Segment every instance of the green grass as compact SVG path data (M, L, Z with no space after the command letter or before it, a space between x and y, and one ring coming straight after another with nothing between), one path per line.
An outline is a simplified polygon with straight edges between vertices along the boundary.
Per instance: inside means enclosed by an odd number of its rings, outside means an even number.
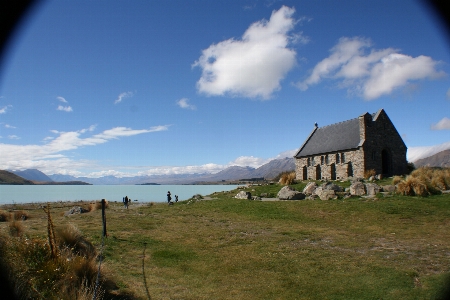
M172 206L162 203L137 207L133 205L126 211L120 203L111 203L106 213L108 234L106 241L104 265L115 281L121 292L129 294L138 299L147 299L146 288L152 299L434 299L438 299L450 266L450 194L425 197L392 196L369 199L353 198L344 200L264 201L239 200L232 198L238 191L211 194L214 200L196 201L181 201ZM98 247L101 242L101 213L96 211L68 218L61 215L66 208L54 209L53 221L56 227L71 223L76 226L86 239ZM46 221L41 210L28 210L30 218L23 222L25 235L46 240ZM268 185L248 188L252 195L264 193L277 193L281 185ZM296 190L302 190L306 183L292 185ZM0 230L7 230L7 223L0 223Z

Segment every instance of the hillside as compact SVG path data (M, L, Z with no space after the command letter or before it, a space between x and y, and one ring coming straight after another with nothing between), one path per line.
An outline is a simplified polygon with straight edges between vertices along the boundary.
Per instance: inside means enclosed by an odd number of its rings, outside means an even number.
M0 184L20 185L32 185L35 183L31 182L33 181L27 180L15 174L8 171L2 170L0 170Z
M28 180L43 182L52 182L53 180L45 174L42 172L36 169L25 169L27 170L19 171L8 171L15 174L17 174L16 175Z
M414 164L416 168L423 166L436 167L450 167L450 149L449 149L442 151L431 156L421 159L417 160Z

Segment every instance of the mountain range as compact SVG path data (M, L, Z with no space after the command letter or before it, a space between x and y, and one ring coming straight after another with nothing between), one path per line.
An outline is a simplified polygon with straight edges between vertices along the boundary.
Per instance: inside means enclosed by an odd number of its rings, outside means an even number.
M280 173L286 171L291 171L295 169L295 163L293 158L285 158L281 159L276 159L258 168L233 166L227 168L215 174L206 173L198 174L185 174L163 175L124 177L106 176L97 178L81 177L76 177L69 175L55 174L47 175L36 169L30 169L22 171L9 171L26 179L35 181L58 182L65 182L80 181L96 185L130 185L150 183L163 184L198 184L204 182L215 182L235 180L245 179L260 178L271 179L275 177Z
M81 177L77 177L59 174L47 175L40 171L35 169L30 169L22 171L9 171L25 179L34 181L45 182L67 182L80 181L96 185L130 185L150 183L161 184L196 184L208 182L213 182L230 181L244 179L261 178L272 179L282 172L295 170L295 160L291 156L286 158L273 160L257 168L248 167L232 166L214 174L207 173L197 174L152 175L148 176L123 177L107 176L97 178ZM439 152L429 157L415 161L414 163L416 167L426 166L437 167L450 167L450 149Z

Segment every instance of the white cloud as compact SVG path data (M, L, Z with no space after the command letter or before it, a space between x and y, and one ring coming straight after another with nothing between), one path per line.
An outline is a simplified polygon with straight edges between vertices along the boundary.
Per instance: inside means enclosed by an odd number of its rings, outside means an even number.
M114 101L114 104L118 104L118 103L122 102L123 99L130 97L131 97L135 94L132 92L124 92L120 94L119 94L118 98Z
M68 112L72 112L73 110L71 106L65 106L59 105L57 108L57 110L62 111Z
M239 166L243 167L248 166L252 167L257 168L267 163L273 159L265 159L252 156L241 156L228 163L228 166Z
M52 132L59 135L52 139L48 137L44 139L44 145L17 145L0 143L0 169L16 169L37 168L41 170L53 170L53 173L58 173L59 168L68 168L75 170L80 167L87 168L93 168L92 162L80 161L74 161L66 157L62 152L88 146L93 146L105 143L111 140L122 137L131 136L147 133L168 130L168 125L155 126L148 129L134 130L130 128L122 127L116 127L88 137L83 138L81 135L94 130L95 124L87 129L69 132L61 132L54 130ZM10 139L16 136L9 136Z
M16 135L8 135L8 138L10 139L17 140L21 138Z
M367 51L371 46L370 40L358 37L353 38L341 38L336 46L330 50L331 54L316 65L308 78L303 81L296 84L303 91L315 84L326 78L337 79L339 88L348 88L349 92L355 92L367 100L372 100L384 95L390 94L396 89L409 85L412 81L424 79L434 79L443 76L445 73L436 69L439 62L435 61L431 58L423 55L416 57L400 54L397 50L390 48L379 50L371 49Z
M64 103L68 103L68 101L63 97L59 96L57 97L56 97L59 101Z
M284 6L277 11L273 11L269 21L263 20L252 24L246 31L240 40L230 39L214 44L202 51L202 56L192 65L202 68L202 75L197 84L197 89L202 93L212 96L225 95L249 97L249 98L260 97L264 99L270 98L273 92L281 89L280 82L296 63L296 51L287 47L292 38L287 34L294 28L295 20L290 17L294 14L295 9ZM299 33L295 37L299 41Z
M190 99L184 98L180 99L180 100L176 102L179 107L186 109L196 110L196 106L193 105L188 103L188 100Z
M411 162L414 162L420 159L428 157L445 150L450 149L450 141L440 144L431 146L427 146L415 147L408 148L407 155L407 160Z
M4 127L7 128L11 129L15 129L17 127L7 124L5 124Z
M7 105L1 108L0 109L0 114L5 114L10 107L12 107L12 105Z
M446 117L442 118L437 124L433 124L431 127L431 129L436 130L450 130L450 119Z

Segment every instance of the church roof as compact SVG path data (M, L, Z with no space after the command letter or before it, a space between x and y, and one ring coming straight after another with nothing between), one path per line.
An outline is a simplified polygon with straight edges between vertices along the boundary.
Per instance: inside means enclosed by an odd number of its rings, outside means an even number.
M355 149L359 147L361 142L360 139L359 118L355 118L349 120L337 123L322 127L315 127L295 156L297 158L308 156L352 149ZM373 114L371 116L373 117L377 114Z

